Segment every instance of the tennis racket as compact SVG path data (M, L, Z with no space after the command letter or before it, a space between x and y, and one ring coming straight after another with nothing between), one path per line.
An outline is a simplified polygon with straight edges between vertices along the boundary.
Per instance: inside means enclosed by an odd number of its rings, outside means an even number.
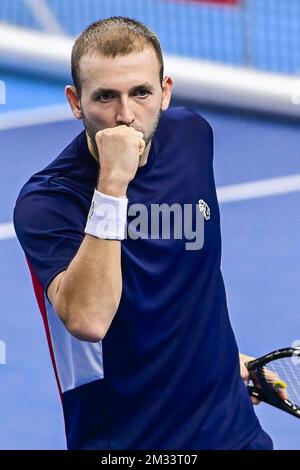
M247 386L249 394L257 399L265 402L295 416L300 419L300 348L283 348L272 352L266 355L251 361L245 364L250 374L250 380L252 383Z

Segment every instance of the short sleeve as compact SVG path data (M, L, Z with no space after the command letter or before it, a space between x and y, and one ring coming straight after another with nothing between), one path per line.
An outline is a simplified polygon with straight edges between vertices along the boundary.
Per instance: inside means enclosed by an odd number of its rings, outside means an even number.
M14 225L17 236L34 272L41 284L45 292L53 278L58 274L66 269L76 254L83 240L88 207L73 193L50 188L31 191L20 195L16 203L14 214Z

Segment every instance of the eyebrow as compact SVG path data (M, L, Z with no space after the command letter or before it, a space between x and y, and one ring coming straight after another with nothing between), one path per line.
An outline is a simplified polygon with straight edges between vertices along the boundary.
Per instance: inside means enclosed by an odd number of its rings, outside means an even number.
M92 98L93 99L97 97L101 94L106 93L111 93L119 95L120 93L120 91L115 89L98 87L96 90L94 90L91 96ZM151 85L147 82L146 82L139 85L135 86L129 90L129 93L131 93L141 88L144 88L149 90L150 91L154 91L154 89L152 85Z

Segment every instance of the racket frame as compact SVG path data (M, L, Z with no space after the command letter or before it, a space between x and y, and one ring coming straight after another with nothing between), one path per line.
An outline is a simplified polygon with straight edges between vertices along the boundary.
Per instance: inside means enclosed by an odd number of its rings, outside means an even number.
M254 385L247 385L249 395L278 408L300 419L300 406L293 403L288 399L281 399L274 387L271 386L264 377L264 367L271 362L279 359L291 357L298 357L300 362L300 348L290 348L282 348L271 352L266 355L245 363L245 365L250 373L254 373L258 381L261 389Z

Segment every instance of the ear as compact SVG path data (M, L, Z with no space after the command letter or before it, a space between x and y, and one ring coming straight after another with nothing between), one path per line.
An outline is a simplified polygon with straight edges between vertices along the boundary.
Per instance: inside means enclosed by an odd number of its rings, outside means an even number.
M162 101L161 110L164 111L167 109L168 109L171 98L173 86L173 81L171 77L167 76L165 77L164 77L162 85L163 97Z
M82 115L80 101L75 87L70 85L66 85L65 91L66 97L69 103L71 110L73 114L76 119L82 119Z

